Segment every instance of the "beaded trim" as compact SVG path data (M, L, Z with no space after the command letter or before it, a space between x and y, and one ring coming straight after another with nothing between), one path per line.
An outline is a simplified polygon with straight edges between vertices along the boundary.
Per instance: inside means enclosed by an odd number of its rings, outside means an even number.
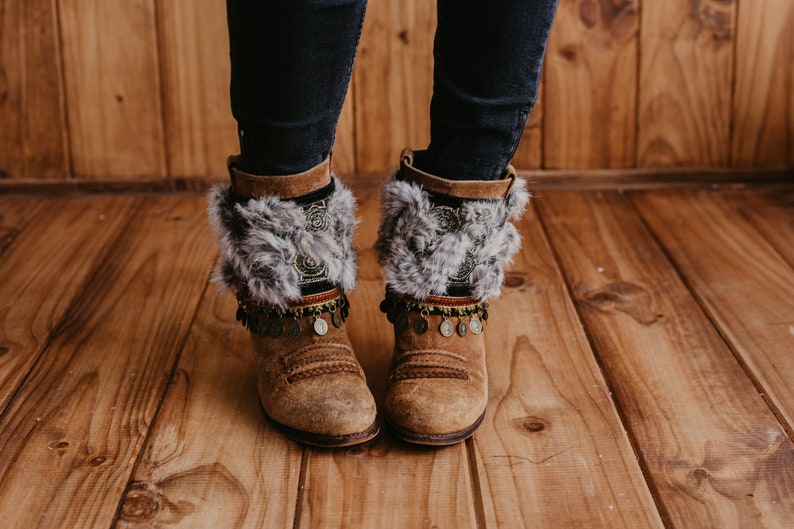
M428 315L440 315L443 319L438 328L438 333L445 337L450 337L457 331L458 336L465 337L470 332L476 335L484 331L484 323L488 318L488 302L483 302L474 304L458 305L448 305L424 303L402 298L387 290L385 298L380 305L380 310L387 315L387 319L399 330L403 331L412 328L416 334L425 334L429 329L429 323L427 319ZM409 313L417 313L420 317L411 324ZM458 317L457 326L450 320L454 317Z
M334 327L341 328L349 314L349 301L344 293L325 302L284 309L258 305L251 302L239 292L237 296L238 306L236 318L246 328L256 335L263 337L280 338L286 335L291 338L298 338L303 334L304 330L300 320L306 317L314 316L314 321L311 326L315 334L321 336L326 334L329 329L329 325L322 316L329 312L331 316L330 321Z

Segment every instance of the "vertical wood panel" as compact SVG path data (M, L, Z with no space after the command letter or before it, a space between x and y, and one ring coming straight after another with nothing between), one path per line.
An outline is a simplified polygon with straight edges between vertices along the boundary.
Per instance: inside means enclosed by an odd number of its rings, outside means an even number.
M756 0L740 2L738 6L735 91L733 101L733 128L731 160L733 166L786 166L789 162L789 152L794 134L791 128L789 114L783 111L788 105L794 85L792 78L792 62L794 58L794 43L792 29L794 22L794 3L790 0Z
M342 108L336 132L335 142L333 148L333 155L332 168L336 173L345 174L353 174L356 170L355 129L354 100L353 92L354 88L353 83L351 78L349 89Z
M542 90L540 90L538 99L534 107L529 114L527 122L525 126L521 140L512 160L512 164L519 169L538 169L542 166L543 116L543 107Z
M637 57L638 0L560 0L555 26L550 38L546 70L544 167L553 168L632 167L635 161L636 93Z
M153 0L129 0L122 2L94 0L61 0L59 4L68 120L74 172L75 176L88 179L100 179L141 176L165 176L164 138L161 111L161 93L157 59L155 11Z
M1 0L0 5L0 178L64 178L68 176L68 160L66 143L61 74L54 0Z
M656 0L643 2L641 22L641 50L639 108L638 165L644 167L687 166L725 166L728 158L733 52L733 18L735 1L731 0Z
M159 38L168 164L168 175L173 176L218 176L226 174L225 157L239 150L237 139L236 125L231 113L229 97L230 69L225 0L211 0L199 2L188 0L157 0L159 19Z
M361 172L382 171L397 164L402 147L423 148L429 143L429 104L432 93L432 44L436 20L435 3L418 0L406 0L399 2L372 2L369 6L364 27L354 82L356 133L356 169Z

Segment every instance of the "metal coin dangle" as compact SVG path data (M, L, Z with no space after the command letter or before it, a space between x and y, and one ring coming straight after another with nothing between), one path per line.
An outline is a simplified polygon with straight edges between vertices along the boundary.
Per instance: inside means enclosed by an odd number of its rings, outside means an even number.
M482 323L479 318L475 317L472 317L469 324L469 327L472 333L476 334L476 335L481 333L483 329L483 327Z
M440 325L439 328L440 333L445 337L451 336L454 332L454 326L452 322L448 319L444 319Z
M322 336L327 333L329 328L327 322L319 316L316 316L313 326L314 330L317 335Z
M468 333L468 327L465 321L461 320L458 325L457 329L458 333L461 337L465 337Z
M296 320L291 323L289 329L289 335L291 338L295 338L299 337L302 331L302 328L299 321Z

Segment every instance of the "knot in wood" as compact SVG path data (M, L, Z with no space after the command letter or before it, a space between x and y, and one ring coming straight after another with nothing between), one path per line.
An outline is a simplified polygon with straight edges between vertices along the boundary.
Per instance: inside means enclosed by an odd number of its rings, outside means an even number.
M150 486L145 483L138 482L133 484L125 497L122 509L122 517L129 520L133 520L137 522L144 522L153 519L161 509L162 501L162 495Z

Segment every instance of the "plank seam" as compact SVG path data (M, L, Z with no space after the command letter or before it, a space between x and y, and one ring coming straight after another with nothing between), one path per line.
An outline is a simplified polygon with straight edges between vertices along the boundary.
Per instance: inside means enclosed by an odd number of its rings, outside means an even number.
M158 401L144 437L140 442L138 453L131 466L130 472L115 512L111 526L115 528L121 515L127 492L137 473L138 468L142 463L142 459L158 421L180 362L187 342L192 332L200 309L205 301L210 284L209 280L214 266L208 271L206 283L195 307L185 333L181 340L172 365L167 374L164 389Z
M780 426L789 439L794 440L794 426L788 423L780 409L771 399L769 392L760 382L739 350L730 339L692 283L688 279L672 255L664 245L643 214L641 208L637 206L633 198L634 193L631 193L628 202L671 266L680 280L728 349L752 384L756 391L770 410ZM753 223L748 224L757 233L760 239L767 240L758 230ZM777 254L776 248L768 242L772 250Z
M171 173L171 153L170 136L167 125L166 108L167 99L164 70L166 66L163 59L162 38L161 32L165 31L162 20L163 18L161 11L162 7L162 2L157 0L150 0L152 3L154 22L154 51L156 55L157 69L156 68L157 76L156 80L160 100L158 116L159 131L162 142L159 149L160 155L160 170L166 180L170 179Z
M303 502L305 488L305 484L308 464L308 448L304 446L301 452L301 462L295 506L292 525L293 529L299 529L302 515L301 506Z
M676 526L661 498L658 487L632 430L628 417L617 395L613 381L596 346L595 341L581 311L581 307L576 300L573 288L561 264L561 259L552 240L544 218L536 206L531 204L536 215L542 232L549 247L565 286L569 301L573 306L581 327L586 337L590 351L598 366L607 387L609 400L613 405L637 461L658 513L665 528L672 529Z
M465 441L471 484L473 504L475 515L475 527L478 529L486 529L487 526L483 499L476 456L476 448L472 437Z
M66 180L73 180L75 176L74 159L72 151L72 144L71 129L69 120L68 103L68 94L66 82L64 47L62 39L63 32L62 27L60 4L59 0L52 0L53 8L53 15L55 18L54 31L56 32L55 39L57 46L57 52L58 74L60 79L61 85L59 101L60 110L63 117L63 132L62 139L64 146L66 160L65 161L67 171Z

